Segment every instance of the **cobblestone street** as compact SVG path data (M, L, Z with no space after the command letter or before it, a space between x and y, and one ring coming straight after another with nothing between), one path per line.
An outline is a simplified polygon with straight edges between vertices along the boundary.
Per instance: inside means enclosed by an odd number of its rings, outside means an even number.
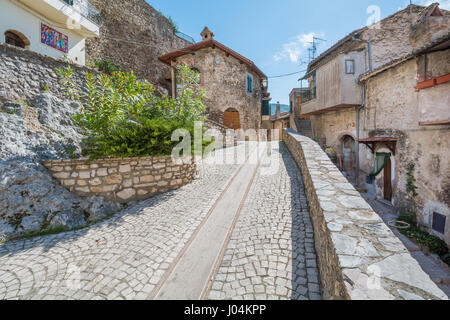
M255 299L259 300L294 299L320 299L320 291L314 244L314 238L300 171L285 146L281 143L281 148L272 153L273 160L281 158L279 172L275 175L263 175L260 169L241 213L219 269L212 286L209 299Z
M81 230L9 242L0 246L0 299L149 299L154 296L156 287L170 271L171 265L176 264L176 259L207 215L239 168L238 164L219 165L203 164L200 168L199 177L194 182L175 191L140 202L108 220ZM281 153L277 152L279 143L274 143L273 158L282 157L278 174L264 176L259 168L232 234L230 241L223 244L226 248L224 258L216 262L220 265L209 293L209 299L320 299L313 240L313 235L299 170L286 148L282 144ZM235 148L228 148L226 156L234 154ZM242 153L244 145L237 148Z

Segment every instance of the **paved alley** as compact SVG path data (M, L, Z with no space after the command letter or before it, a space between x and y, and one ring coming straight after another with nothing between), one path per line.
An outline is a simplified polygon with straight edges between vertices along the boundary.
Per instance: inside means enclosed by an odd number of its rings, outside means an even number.
M225 150L228 164L204 163L199 167L199 176L194 182L179 189L136 204L108 220L81 230L9 242L0 246L0 299L233 299L321 299L313 240L313 234L300 172L285 146L274 141L269 144L270 154L265 153L261 161L236 164L228 159L247 153L250 157L258 145L249 143Z

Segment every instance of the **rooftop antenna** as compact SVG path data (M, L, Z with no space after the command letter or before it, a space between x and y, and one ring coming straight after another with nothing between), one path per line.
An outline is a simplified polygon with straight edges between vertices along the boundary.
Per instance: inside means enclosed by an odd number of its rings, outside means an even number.
M311 43L311 48L308 49L309 53L309 61L311 61L315 59L316 58L317 48L318 44L317 41L322 42L328 41L324 39L323 39L313 36L313 40Z

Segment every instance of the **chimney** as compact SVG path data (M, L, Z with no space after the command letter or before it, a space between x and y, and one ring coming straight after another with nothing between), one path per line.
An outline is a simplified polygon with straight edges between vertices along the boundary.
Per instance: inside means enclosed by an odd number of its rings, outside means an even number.
M202 40L202 41L211 40L214 38L214 33L207 28L209 27L205 27L203 31L201 32Z
M281 117L281 111L280 102L277 102L276 107L276 117L277 119Z

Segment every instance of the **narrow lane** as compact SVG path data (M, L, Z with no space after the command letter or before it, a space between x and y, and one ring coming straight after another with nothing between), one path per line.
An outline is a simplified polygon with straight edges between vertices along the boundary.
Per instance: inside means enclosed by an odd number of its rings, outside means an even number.
M276 174L266 174L268 170L262 166L258 169L256 177L241 213L209 293L209 299L219 299L270 300L287 299L302 300L311 299L316 300L321 299L312 223L309 215L302 177L297 165L284 144L272 143L272 153L269 157L271 164L280 163Z
M261 164L253 158L242 165L206 163L201 166L199 177L192 183L172 192L139 203L108 220L82 230L10 242L0 246L0 299L265 299L320 299L312 232L300 172L283 144L272 142L273 154L264 156ZM247 144L225 150L227 159L245 154ZM276 170L267 175L269 159Z

